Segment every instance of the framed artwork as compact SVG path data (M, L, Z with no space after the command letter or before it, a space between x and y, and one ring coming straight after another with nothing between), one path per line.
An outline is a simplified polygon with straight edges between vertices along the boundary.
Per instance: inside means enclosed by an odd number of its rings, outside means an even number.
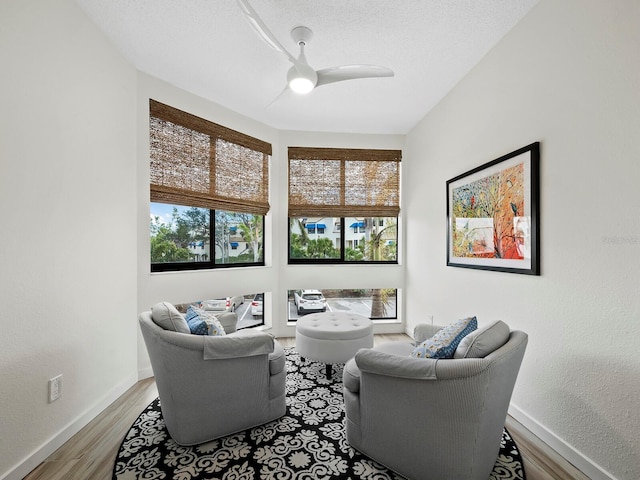
M488 270L533 275L539 275L539 169L540 143L536 142L480 166L447 181L447 266Z

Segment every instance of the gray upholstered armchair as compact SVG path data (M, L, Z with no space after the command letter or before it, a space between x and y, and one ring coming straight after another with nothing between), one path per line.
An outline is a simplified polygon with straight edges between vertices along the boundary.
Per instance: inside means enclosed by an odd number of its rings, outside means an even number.
M286 412L285 383L286 371L284 350L272 336L263 332L242 330L222 336L194 335L183 330L187 324L177 311L165 312L167 303L154 306L153 313L149 311L140 314L139 321L143 337L148 351L158 390L162 412L167 429L172 438L181 445L193 445L205 442L277 419ZM155 323L156 318L164 317Z
M415 345L432 336L440 327L429 325L419 325L414 332L415 342L390 342L371 349L362 349L344 366L344 388L347 440L354 448L391 469L410 479L431 480L461 479L470 480L487 480L496 461L511 396L527 343L527 335L520 331L511 331L505 323L499 321L465 337L460 344L453 359L414 358L410 355Z

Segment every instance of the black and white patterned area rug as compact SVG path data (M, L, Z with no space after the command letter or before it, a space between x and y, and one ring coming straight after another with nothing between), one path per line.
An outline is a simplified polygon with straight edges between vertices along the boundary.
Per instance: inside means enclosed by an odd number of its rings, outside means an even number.
M313 362L302 362L293 348L287 348L287 413L278 420L197 446L186 447L176 444L167 433L157 398L140 415L127 433L117 454L112 480L146 480L155 479L178 480L317 480L323 479L399 480L403 478L351 448L347 442L344 427L344 407L342 389L342 365L334 366L331 380L326 379L324 365ZM525 480L521 455L506 429L503 434L500 452L490 480L514 479Z

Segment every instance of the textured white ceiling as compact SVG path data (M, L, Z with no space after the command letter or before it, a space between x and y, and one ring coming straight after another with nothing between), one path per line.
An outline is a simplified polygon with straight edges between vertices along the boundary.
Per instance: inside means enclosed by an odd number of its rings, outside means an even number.
M311 28L315 35L305 50L310 65L316 69L348 64L375 64L391 68L396 73L392 78L360 79L321 86L306 96L298 96L289 91L281 96L290 62L261 40L247 22L235 0L76 0L104 33L139 70L278 129L333 132L406 134L539 0L248 0L264 22L287 49L297 57L297 48L290 36L292 27L303 25Z

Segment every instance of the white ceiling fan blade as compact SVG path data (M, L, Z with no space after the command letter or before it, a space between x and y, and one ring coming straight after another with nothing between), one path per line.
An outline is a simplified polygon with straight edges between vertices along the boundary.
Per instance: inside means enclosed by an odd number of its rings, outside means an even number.
M283 54L294 64L298 63L297 59L287 51L263 22L247 0L237 0L237 2L250 24L262 39L275 50Z
M289 86L287 84L283 89L269 104L265 106L265 110L269 108L280 99L286 95L287 95L290 90Z
M319 70L317 71L318 79L316 86L319 86L335 82L363 78L392 77L394 73L391 69L384 67L373 65L346 65L342 66L334 67Z

